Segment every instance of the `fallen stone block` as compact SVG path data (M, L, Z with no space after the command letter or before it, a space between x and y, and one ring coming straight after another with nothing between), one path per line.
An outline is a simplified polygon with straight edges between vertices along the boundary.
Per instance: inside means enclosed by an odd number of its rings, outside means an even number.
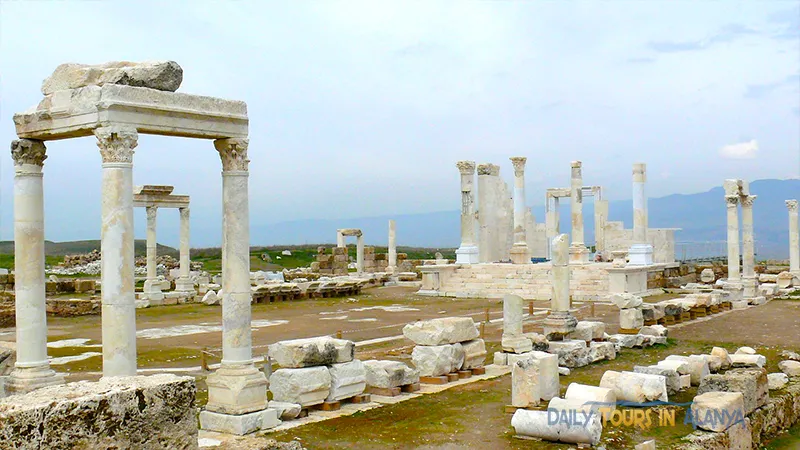
M644 326L640 329L639 334L645 335L656 336L660 336L667 337L668 333L667 328L661 325L651 325L649 326Z
M800 377L800 362L796 361L788 360L784 360L786 361L781 361L778 365L779 369L785 374L790 377L794 378L795 377Z
M731 362L731 366L735 368L750 367L763 367L766 363L766 357L761 355L745 354L734 354L730 356Z
M768 389L768 382L766 370L757 368L755 369L732 369L723 374L713 374L704 378L697 391L697 395L709 392L741 392L743 395L744 407L747 414L766 404L769 398Z
M539 363L539 378L540 392L542 400L548 401L555 397L558 397L560 391L559 368L559 360L558 356L548 353L540 351L534 351L530 353Z
M610 409L611 411L615 410L617 398L615 393L612 389L608 388L585 385L577 383L571 383L568 387L565 394L565 399L576 401L583 403L590 403L594 406Z
M269 346L268 354L283 368L297 368L321 366L349 362L354 359L355 345L353 341L345 340L325 336L319 337L281 341Z
M695 431L684 438L685 443L683 443L678 447L682 450L753 450L752 437L752 430L750 424L750 419L745 418L745 420L729 428L723 432L714 432L699 430Z
M755 355L757 353L756 352L753 348L744 346L746 347L741 347L736 350L735 354Z
M694 397L690 410L692 424L696 427L710 431L721 432L745 419L743 395L739 392L707 392Z
M616 359L616 348L614 344L610 342L591 342L589 346L589 355L590 363L597 362L603 360L612 360Z
M501 347L504 352L508 352L515 353L519 354L528 352L533 349L533 345L532 340L524 336L503 336L501 339Z
M696 355L705 359L708 365L710 373L716 373L720 371L722 366L723 362L719 357L711 355L701 354L703 355Z
M601 379L600 386L614 390L616 396L618 401L625 401L639 403L643 403L657 400L664 401L668 401L668 394L665 377L660 375L654 375L630 372L626 372L606 371Z
M487 353L484 340L482 339L476 339L463 342L461 344L465 354L464 362L460 368L462 370L467 370L475 368L479 368L484 366Z
M517 435L539 438L550 441L574 444L585 443L594 445L599 442L602 431L602 426L600 414L592 414L587 423L580 421L566 421L558 420L554 426L549 419L552 413L547 411L538 411L519 409L513 414L511 423Z
M493 363L496 365L503 366L507 366L508 364L508 353L502 352L495 352L494 354Z
M588 322L583 322L579 321L576 325L575 329L568 334L567 337L570 340L578 340L587 341L587 342L592 340L593 333L592 325Z
M783 389L787 385L789 381L789 377L784 373L771 373L767 375L768 381L768 390L776 390Z
M704 378L710 374L708 364L703 356L695 355L686 356L676 355L671 355L666 358L667 361L671 360L684 361L689 365L689 372L693 386L699 386L703 378Z
M691 375L687 374L683 375L679 375L680 382L680 386L682 391L690 388L691 386Z
M345 363L333 364L328 367L331 377L331 384L329 394L325 400L329 402L339 401L350 398L363 393L366 388L366 369L361 361L356 359Z
M418 345L433 346L458 343L475 339L479 337L479 333L472 318L460 317L447 317L415 322L406 325L403 329L404 336Z
M512 384L511 405L520 408L525 408L538 405L541 397L539 378L539 361L533 358L529 358L516 361L512 368L511 374Z
M643 327L644 323L643 315L641 309L637 308L629 308L625 309L621 309L619 318L620 322L620 327L626 329L638 329Z
M641 306L644 321L650 322L652 321L656 321L665 317L664 308L654 304L646 304L646 303Z
M668 394L675 394L681 390L680 374L676 370L657 366L634 366L633 372L647 374L665 376Z
M640 306L643 302L642 297L629 293L617 293L611 295L609 299L614 305L621 309L625 309L636 308Z
M649 440L639 444L634 445L634 450L656 450L656 447L655 440Z
M434 346L416 345L412 351L412 362L419 371L420 376L441 376L459 370L464 361L464 350L460 344L435 345Z
M300 404L284 402L273 401L269 401L268 408L278 411L278 417L282 420L291 420L296 418L300 415L302 408Z
M368 386L386 389L417 383L419 382L419 371L411 368L401 362L385 360L369 360L363 362L366 372L366 382Z
M681 375L690 375L691 371L688 361L683 359L666 359L657 363L656 366L673 370L677 371Z
M711 355L716 357L720 360L721 364L720 366L720 370L726 370L730 368L732 363L728 352L723 348L717 347L713 347L712 352L711 350Z
M269 389L273 395L273 400L280 402L295 403L304 406L310 406L323 403L329 395L331 386L331 377L330 372L326 366L318 366L320 367L293 368L279 369L272 373L269 380Z

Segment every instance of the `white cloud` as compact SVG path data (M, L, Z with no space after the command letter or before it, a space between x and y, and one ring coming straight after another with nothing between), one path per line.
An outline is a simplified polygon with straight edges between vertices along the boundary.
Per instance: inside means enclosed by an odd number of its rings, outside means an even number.
M719 154L723 157L733 159L754 159L758 150L758 143L755 139L750 141L726 145L719 149Z

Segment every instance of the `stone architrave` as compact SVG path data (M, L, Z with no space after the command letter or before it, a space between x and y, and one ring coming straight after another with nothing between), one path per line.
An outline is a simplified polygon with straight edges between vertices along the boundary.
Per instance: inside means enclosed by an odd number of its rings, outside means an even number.
M514 242L510 250L510 255L511 259L514 264L526 264L531 262L530 255L530 251L528 247L525 226L525 216L527 212L525 201L524 171L527 157L512 157L510 159L513 165L515 174L514 183Z
M395 220L391 219L388 226L388 265L386 271L390 273L393 273L397 271L397 259L396 236L396 225Z
M133 196L132 173L134 149L139 141L137 129L126 126L113 125L94 129L103 162L102 196L101 273L103 376L133 376L137 375L136 348L136 328L134 282Z
M634 218L633 222L634 226L633 231L633 244L629 251L629 265L634 266L653 265L653 247L648 241L647 235L648 223L648 219L647 198L645 189L646 181L646 165L643 163L635 163L633 166L633 214Z
M752 299L758 295L758 283L755 271L755 254L753 228L753 203L757 196L753 195L743 195L740 199L742 214L742 281L744 290L743 294L745 299Z
M11 141L11 155L15 166L14 190L15 300L16 336L17 347L14 368L5 385L7 390L14 393L23 393L47 386L64 383L64 378L50 368L47 352L47 327L45 293L44 216L43 197L43 162L47 157L44 142L37 140L22 139Z
M790 249L789 253L790 257L790 272L800 278L800 232L798 216L798 200L794 199L795 200L786 200L785 202L789 215L789 241Z
M572 247L568 247L568 235L560 234L553 239L551 252L553 256L552 260L553 286L551 306L551 312L543 322L544 334L548 340L561 340L575 329L577 325L577 319L571 315L570 310L571 303L569 287L570 273L569 263Z
M474 226L475 217L473 188L475 172L475 161L460 161L456 163L461 176L461 194L462 199L461 214L461 243L456 252L456 264L475 264L479 262L479 251L475 241L475 230Z
M582 165L581 161L573 161L571 164L571 184L570 188L571 206L572 241L569 248L569 262L572 264L583 264L588 262L588 257L589 253L584 241L583 197L583 192Z
M728 260L728 282L741 282L740 270L739 231L738 207L739 199L739 195L726 195L725 199L727 207L727 238Z
M504 295L503 302L503 332L501 340L502 351L514 353L523 353L531 351L533 347L531 339L523 335L523 305L524 301L521 297L512 294Z

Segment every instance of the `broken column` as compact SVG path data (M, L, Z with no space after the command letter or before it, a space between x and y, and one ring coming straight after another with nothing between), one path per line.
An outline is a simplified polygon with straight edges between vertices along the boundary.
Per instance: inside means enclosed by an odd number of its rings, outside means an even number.
M538 406L541 396L539 377L539 361L532 357L518 360L512 366L511 372L512 378L512 383L511 406L519 408L527 408L531 406Z
M753 229L753 212L752 208L754 200L756 199L756 195L746 195L741 197L742 215L742 279L744 291L743 294L745 299L753 299L758 295L757 290L757 280L755 272L755 255Z
M786 200L785 204L787 207L789 215L789 223L790 267L789 271L796 276L800 277L800 231L798 223L798 200Z
M569 262L573 264L583 264L588 262L588 250L585 245L584 238L583 204L582 191L583 184L582 173L582 163L574 160L571 164L571 204L572 242L569 248Z
M637 266L648 265L652 265L653 261L653 247L649 244L647 236L648 220L647 199L645 190L646 176L646 165L643 163L635 163L633 167L633 244L629 251L629 265Z
M577 322L576 318L571 315L570 310L571 303L569 287L570 270L568 265L572 247L568 247L568 235L560 234L552 240L552 271L553 275L552 282L553 287L550 313L543 323L544 333L548 340L561 340L576 328Z
M515 175L514 182L514 242L510 252L511 261L515 264L526 264L531 262L530 253L527 242L525 224L525 217L527 210L525 203L524 171L527 157L510 157L513 166Z
M517 353L523 353L533 350L533 345L531 339L523 335L523 305L524 301L521 297L512 294L504 295L503 302L503 332L501 342L502 350L506 352Z
M102 159L102 185L101 276L103 376L133 376L137 375L136 328L134 280L133 196L132 161L139 134L135 128L124 126L112 125L94 129Z
M461 243L456 252L456 264L474 264L479 262L479 251L475 241L475 235L474 222L475 218L473 186L474 182L475 166L474 161L460 161L456 164L460 172L462 201L461 212Z
M397 259L396 236L396 225L395 220L389 220L388 231L388 265L386 271L390 273L394 273L397 269Z
M15 166L14 189L14 242L15 278L16 360L13 371L6 383L6 390L17 393L23 393L47 386L64 383L64 379L50 368L47 352L47 322L46 317L43 185L43 161L47 158L44 141L22 139L11 141L11 154Z

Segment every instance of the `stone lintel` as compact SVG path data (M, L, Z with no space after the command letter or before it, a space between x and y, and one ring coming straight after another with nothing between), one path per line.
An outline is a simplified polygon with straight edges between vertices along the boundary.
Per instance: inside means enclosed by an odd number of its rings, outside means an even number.
M569 198L571 195L571 188L548 188L545 195L549 198ZM599 196L602 191L602 186L583 186L581 190L584 197L595 196Z
M343 236L362 236L362 231L359 229L351 228L345 228L347 229L342 229L336 230Z
M142 186L136 186L134 189L134 195L138 194L153 195L168 195L172 193L174 189L174 186L164 185L144 185Z
M154 206L160 208L185 208L190 206L190 196L186 195L157 195L135 194L134 193L133 200L134 207L147 207Z
M248 121L246 104L240 101L121 85L103 85L58 91L45 97L35 108L13 115L17 135L21 138L52 140L89 136L95 128L111 125L132 126L140 133L205 139L244 138L248 137Z

